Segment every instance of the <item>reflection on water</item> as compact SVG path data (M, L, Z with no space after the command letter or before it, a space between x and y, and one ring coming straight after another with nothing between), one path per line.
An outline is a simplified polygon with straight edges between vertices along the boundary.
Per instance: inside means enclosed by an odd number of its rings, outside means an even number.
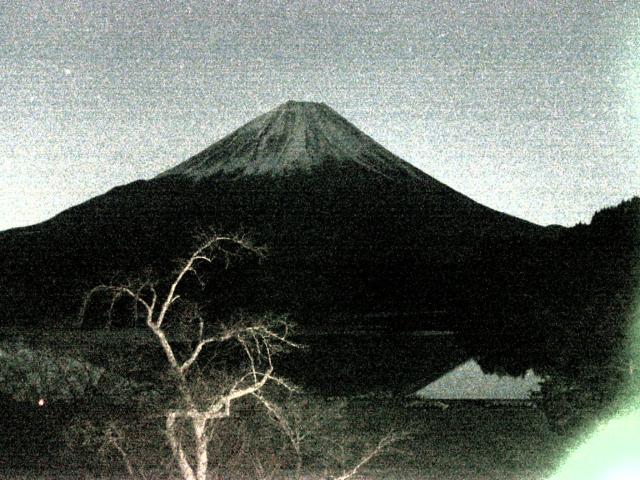
M529 399L532 392L539 391L541 378L534 374L532 370L528 370L525 375L520 377L502 376L495 374L485 374L475 360L471 359L460 365L417 392L418 397L429 399Z
M369 329L357 329L351 328L339 331L323 329L311 332L307 331L296 340L309 348L299 352L294 352L290 362L284 362L285 374L303 385L316 388L323 393L343 395L373 392L384 392L400 394L411 394L419 392L422 398L444 399L529 399L532 392L539 391L541 379L530 370L520 377L485 374L466 348L462 337L450 331L436 330L393 332L389 328Z

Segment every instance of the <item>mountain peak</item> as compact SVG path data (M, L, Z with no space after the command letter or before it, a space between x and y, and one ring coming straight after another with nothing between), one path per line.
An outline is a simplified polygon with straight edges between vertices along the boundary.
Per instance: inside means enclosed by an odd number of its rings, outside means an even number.
M275 110L311 110L321 108L329 108L326 104L322 102L302 101L293 100L289 100L277 106Z
M325 163L342 164L355 164L362 168L387 176L395 177L402 176L416 177L424 174L388 151L349 122L334 110L323 103L290 100L259 116L191 158L160 175L181 175L196 179L204 178L221 173L240 175L282 175L296 171L308 171Z

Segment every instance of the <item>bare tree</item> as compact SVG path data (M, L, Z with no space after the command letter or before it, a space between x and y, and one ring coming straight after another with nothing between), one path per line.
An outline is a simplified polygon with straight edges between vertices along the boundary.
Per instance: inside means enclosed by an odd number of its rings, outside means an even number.
M292 386L274 374L273 355L284 347L298 347L290 338L290 325L283 317L271 316L242 318L230 325L205 323L202 313L197 307L185 301L178 320L193 327L193 338L186 351L172 342L167 327L171 313L178 310L176 304L183 302L180 291L187 277L191 276L204 286L200 270L202 266L221 259L227 265L232 257L246 251L261 256L265 253L244 237L212 234L201 238L199 244L188 258L180 262L168 285L163 287L158 282L140 281L123 285L100 285L92 289L87 296L81 314L83 318L90 299L99 292L106 293L111 301L111 308L120 298L129 298L134 304L163 351L169 371L175 382L178 401L167 405L164 415L166 437L183 480L206 480L209 467L208 447L217 421L230 416L234 403L243 398L254 397L264 404L268 404L260 392L268 383L274 383L292 391ZM203 395L201 387L202 379L192 372L205 347L235 342L244 354L243 371L215 392Z
M164 433L173 458L183 480L206 480L211 471L210 447L229 434L229 426L220 421L240 411L245 400L251 399L262 405L281 433L295 456L295 474L299 479L302 475L303 457L310 452L339 461L341 474L329 475L325 467L326 478L345 480L356 477L363 466L385 451L402 437L394 434L387 435L355 459L349 457L343 445L334 439L335 422L326 420L327 406L323 405L320 413L301 410L290 395L289 402L273 401L267 393L267 385L279 386L290 393L297 389L274 373L273 356L284 349L301 347L290 339L291 325L283 316L267 315L256 317L239 315L232 323L207 322L198 304L188 299L188 284L192 279L204 288L205 266L220 262L227 267L233 257L248 253L262 257L265 251L244 237L209 234L201 236L198 244L189 257L180 261L167 283L141 278L121 283L97 285L88 293L80 313L80 320L84 319L88 306L95 295L104 294L109 299L107 327L111 325L115 304L122 299L128 299L134 306L133 310L136 321L141 318L163 353L168 373L161 382L163 388L169 385L169 395L159 395L150 400L146 396L141 402L149 417L162 416L164 423ZM145 478L147 473L141 462L133 458L125 447L128 433L116 423L110 422L101 438L101 448L110 450L123 461L129 475ZM203 353L210 349L215 352L224 345L234 345L239 355L230 357L237 368L232 375L228 364L216 372L219 376L215 378L202 372ZM253 456L255 475L260 478L272 478L259 456Z

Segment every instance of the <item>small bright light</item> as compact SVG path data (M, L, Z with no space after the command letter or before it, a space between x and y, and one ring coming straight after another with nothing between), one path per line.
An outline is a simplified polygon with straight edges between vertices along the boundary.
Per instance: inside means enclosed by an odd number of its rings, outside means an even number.
M37 405L41 407L44 406L45 402L43 398L40 398L37 403Z

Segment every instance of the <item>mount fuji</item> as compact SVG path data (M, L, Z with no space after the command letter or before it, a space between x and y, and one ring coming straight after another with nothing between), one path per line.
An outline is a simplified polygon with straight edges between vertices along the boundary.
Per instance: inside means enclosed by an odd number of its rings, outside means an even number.
M189 159L151 179L127 184L65 211L41 224L0 233L0 244L5 252L0 265L3 306L14 323L58 323L75 315L85 290L121 271L133 275L146 267L162 273L170 261L188 252L195 231L209 227L221 232L246 232L257 243L267 246L270 252L266 264L232 268L218 285L233 289L232 296L217 288L210 299L224 312L236 309L285 311L310 324L356 318L367 323L383 318L435 320L438 312L452 312L478 301L478 292L490 288L497 271L517 260L533 239L545 234L547 229L484 207L395 156L323 103L289 101L260 116Z

